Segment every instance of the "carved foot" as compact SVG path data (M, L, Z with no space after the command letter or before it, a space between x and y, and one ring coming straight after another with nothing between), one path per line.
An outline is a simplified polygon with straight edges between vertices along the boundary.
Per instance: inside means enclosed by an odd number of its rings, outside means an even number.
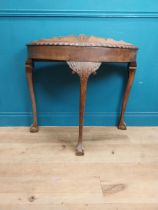
M39 131L39 130L38 126L34 125L33 124L30 128L30 132L33 133L35 133Z
M125 122L121 122L118 126L118 129L123 130L127 130L126 123Z
M83 146L82 144L78 144L76 147L76 155L79 156L83 156L84 155L84 151Z

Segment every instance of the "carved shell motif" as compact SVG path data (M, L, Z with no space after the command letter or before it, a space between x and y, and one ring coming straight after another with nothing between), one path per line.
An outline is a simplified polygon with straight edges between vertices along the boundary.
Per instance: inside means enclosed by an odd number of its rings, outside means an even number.
M81 35L77 36L69 36L52 38L48 39L44 39L32 42L29 44L27 45L48 45L65 46L91 46L95 47L99 46L101 47L118 48L132 48L137 49L137 47L129 43L122 41L118 41L108 38L103 38L92 36Z
M86 75L87 76L88 76L93 73L93 75L96 71L97 70L98 70L101 64L102 63L96 62L80 62L68 61L67 63L72 70L80 76Z

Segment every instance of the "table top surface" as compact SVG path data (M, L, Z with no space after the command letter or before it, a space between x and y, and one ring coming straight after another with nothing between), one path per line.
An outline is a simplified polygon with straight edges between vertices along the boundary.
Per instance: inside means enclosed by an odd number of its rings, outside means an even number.
M80 35L78 36L72 36L58 37L46 39L42 39L40 40L34 41L28 44L28 46L70 46L89 47L100 47L113 48L117 48L134 49L138 49L137 47L132 44L121 40L122 41L117 41L113 39L109 38L103 38L92 36Z
M93 36L80 35L78 36L69 36L38 40L32 42L27 45L28 49L28 58L35 60L68 61L91 62L135 62L138 48L132 44L122 41L117 41L112 39L102 38L97 37Z

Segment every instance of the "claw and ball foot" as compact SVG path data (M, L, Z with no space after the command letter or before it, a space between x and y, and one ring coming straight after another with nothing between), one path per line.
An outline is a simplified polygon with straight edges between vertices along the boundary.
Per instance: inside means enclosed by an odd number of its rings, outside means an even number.
M30 130L31 133L35 133L39 131L39 127L36 125L31 125Z
M83 156L84 154L84 150L83 145L84 144L81 143L77 144L76 149L76 155L79 156Z
M118 126L118 129L123 130L127 130L126 123L125 122L121 122Z

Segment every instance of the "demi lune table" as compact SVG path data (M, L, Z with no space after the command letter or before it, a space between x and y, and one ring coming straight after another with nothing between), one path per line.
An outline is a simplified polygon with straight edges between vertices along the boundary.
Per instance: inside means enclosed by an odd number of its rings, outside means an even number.
M109 62L128 63L128 68L129 74L126 88L123 101L122 106L118 128L124 130L126 129L126 125L124 121L124 114L132 85L136 69L136 57L138 48L132 44L122 41L117 41L112 39L100 38L92 36L81 35L79 36L70 36L53 38L40 40L32 42L27 45L28 49L28 57L26 63L26 72L30 93L32 102L33 116L33 123L30 129L31 132L37 132L38 130L37 114L36 103L33 85L32 75L33 67L33 63L36 61L66 61L69 66L73 71L73 72L78 74L80 78L80 104L79 127L79 135L78 142L76 148L76 155L84 155L83 143L82 142L83 137L84 115L85 102L86 96L87 82L90 75L95 73L99 68L102 62Z

